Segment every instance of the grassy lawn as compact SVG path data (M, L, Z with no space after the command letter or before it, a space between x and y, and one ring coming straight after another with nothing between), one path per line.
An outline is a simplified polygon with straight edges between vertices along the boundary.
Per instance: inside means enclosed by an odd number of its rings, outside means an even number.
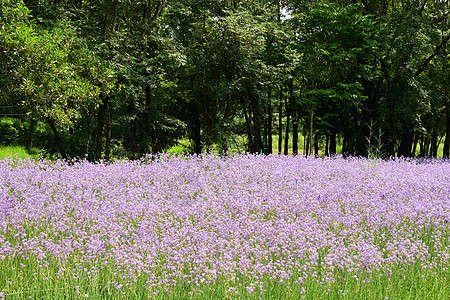
M36 159L38 159L44 152L43 150L34 148L30 150L29 150L22 146L2 146L4 147L0 147L0 159L4 158L15 157L23 157L21 158L30 157Z

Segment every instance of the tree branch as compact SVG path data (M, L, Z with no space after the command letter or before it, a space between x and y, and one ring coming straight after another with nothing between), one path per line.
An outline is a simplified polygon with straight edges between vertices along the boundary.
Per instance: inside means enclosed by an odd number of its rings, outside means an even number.
M433 21L434 24L437 24L443 21L450 13L450 11L447 12L440 17L434 20Z
M418 77L426 68L428 65L439 52L448 41L449 39L450 41L450 34L443 39L443 40L435 49L433 53L423 62L421 66L416 72L414 75L414 77Z
M152 22L156 20L159 16L165 4L165 1L163 0L162 1L158 1L157 8L156 6L155 12L151 20Z
M428 0L425 0L422 5L419 11L419 16L422 16L423 11Z

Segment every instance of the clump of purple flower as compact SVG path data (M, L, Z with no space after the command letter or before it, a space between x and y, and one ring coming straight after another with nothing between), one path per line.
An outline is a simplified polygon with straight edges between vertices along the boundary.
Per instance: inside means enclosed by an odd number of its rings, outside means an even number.
M392 268L400 266L421 265L423 269L436 270L448 266L450 255L449 235L450 225L450 162L434 160L424 163L413 160L398 159L372 162L360 158L344 159L339 157L319 159L301 156L264 156L242 155L223 158L212 156L167 156L161 155L135 161L120 161L108 163L34 161L27 159L0 159L0 268L16 268L47 280L60 278L73 283L73 288L80 294L79 282L96 281L102 272L108 272L111 280L105 284L121 293L127 287L143 285L150 291L168 292L178 285L188 284L194 287L189 293L201 293L201 287L214 284L218 280L230 281L227 292L234 293L241 282L243 291L250 293L263 293L266 280L288 285L296 284L303 293L305 280L314 280L326 284L338 281L340 274L354 273L355 280L369 282L371 277L358 277L358 273L385 272L388 276ZM8 292L9 288L0 284L0 293Z

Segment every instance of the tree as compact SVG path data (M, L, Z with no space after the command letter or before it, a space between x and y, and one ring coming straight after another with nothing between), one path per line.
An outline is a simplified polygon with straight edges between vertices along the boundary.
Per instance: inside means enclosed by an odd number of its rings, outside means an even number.
M77 120L81 118L82 114L91 110L95 107L100 91L110 92L113 85L113 75L110 70L102 69L100 64L92 58L82 40L78 39L74 30L69 24L62 22L51 30L41 30L29 19L30 11L21 1L4 1L2 7L2 14L1 23L2 29L1 46L8 62L3 64L1 70L3 74L2 78L9 77L7 84L11 101L19 101L22 108L31 118L47 122L53 132L56 144L62 157L67 158L60 131L69 130Z
M353 138L354 127L362 117L362 106L367 98L364 94L362 83L365 80L370 80L377 74L373 64L377 52L379 48L379 42L376 37L377 33L376 24L372 18L361 14L361 7L357 5L348 5L344 7L334 4L318 4L310 10L308 14L298 14L291 22L296 34L293 46L302 57L295 69L297 85L301 92L298 101L298 107L303 109L298 112L303 114L304 122L309 125L309 153L314 149L316 130L321 129L327 134L336 134L335 128L341 128L340 132L348 143L347 151L351 153L362 154L363 149L354 148L350 142Z

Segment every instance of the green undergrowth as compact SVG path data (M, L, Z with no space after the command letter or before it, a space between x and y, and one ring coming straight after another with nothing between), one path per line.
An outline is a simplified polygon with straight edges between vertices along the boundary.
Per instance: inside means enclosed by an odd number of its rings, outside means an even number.
M372 272L368 271L347 273L338 270L333 273L336 280L327 282L326 275L313 275L299 280L301 274L294 275L288 280L284 280L266 277L257 279L251 278L237 274L230 279L220 276L212 283L191 283L187 280L179 279L177 283L170 286L152 286L144 284L149 278L147 274L142 274L133 279L127 278L111 266L100 269L100 273L87 275L79 266L69 265L62 267L67 271L57 272L61 268L51 264L26 261L23 267L18 259L7 259L0 262L0 266L3 271L0 276L0 299L155 299L450 299L450 272L446 267L430 269L423 267L420 263L403 266L393 266ZM88 270L93 270L91 265Z
M35 148L29 149L24 148L26 147L20 146L2 146L4 147L0 147L0 159L10 158L24 158L29 157L35 159L39 159L42 155L43 157L44 153L43 150Z

